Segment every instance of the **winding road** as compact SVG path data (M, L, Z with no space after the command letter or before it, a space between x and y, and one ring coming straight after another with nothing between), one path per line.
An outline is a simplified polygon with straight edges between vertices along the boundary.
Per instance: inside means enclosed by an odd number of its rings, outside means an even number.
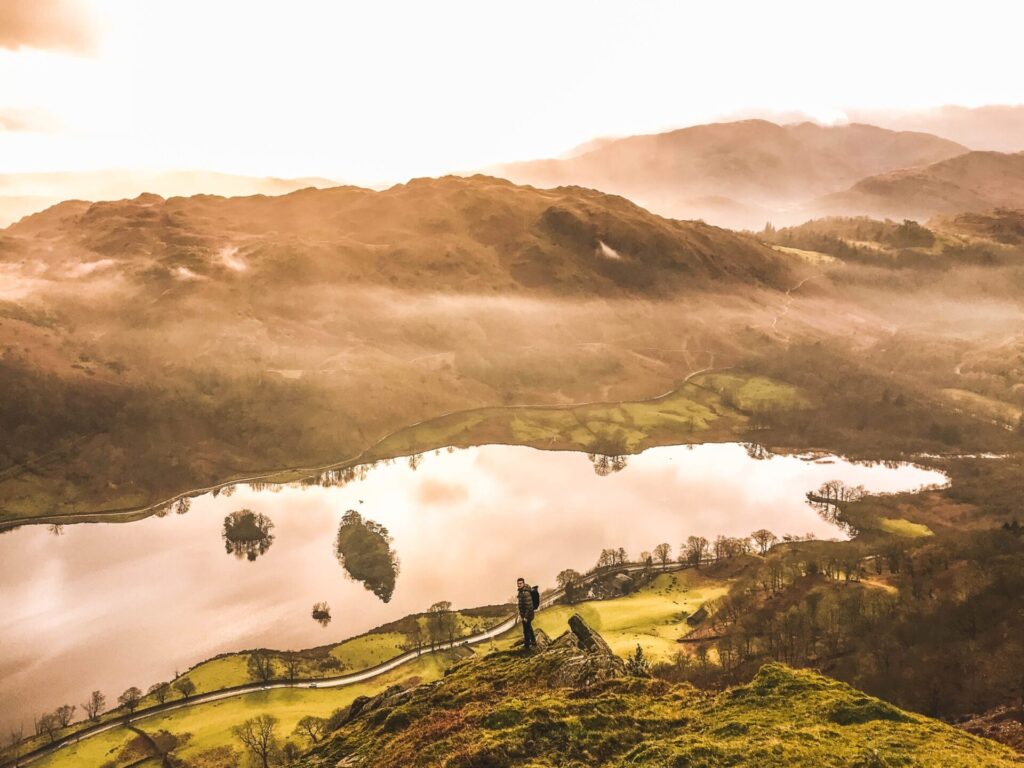
M513 629L518 622L518 616L514 614L492 627L476 634L437 644L433 647L409 651L375 666L344 675L326 678L252 683L223 689L157 705L93 725L70 734L15 759L9 758L0 764L2 768L27 765L50 755L65 747L108 731L175 710L262 691L289 688L334 688L348 686L378 677L422 656L459 647L474 645L497 638ZM606 567L587 575L581 583L588 584L607 575L640 571L652 567L640 562ZM550 607L566 593L561 587L543 595L540 610ZM673 572L693 567L689 565L674 564L669 568L654 568L660 572Z

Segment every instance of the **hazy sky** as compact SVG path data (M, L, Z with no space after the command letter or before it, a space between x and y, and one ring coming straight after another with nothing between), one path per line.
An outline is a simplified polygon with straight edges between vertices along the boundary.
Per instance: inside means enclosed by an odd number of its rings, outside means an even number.
M594 136L652 132L731 115L799 110L826 121L842 119L844 108L903 108L1024 102L1020 32L1024 27L1024 4L1009 2L780 2L502 1L324 2L240 0L0 0L0 172L118 167L199 168L260 175L319 175L366 184L475 168L496 162L556 155Z

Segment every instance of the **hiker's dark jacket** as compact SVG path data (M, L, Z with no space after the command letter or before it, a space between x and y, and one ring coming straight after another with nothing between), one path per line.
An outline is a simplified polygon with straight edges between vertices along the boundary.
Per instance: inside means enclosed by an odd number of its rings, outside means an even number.
M530 585L526 585L518 589L517 602L518 600L518 611L521 618L528 621L532 621L535 612L534 609Z

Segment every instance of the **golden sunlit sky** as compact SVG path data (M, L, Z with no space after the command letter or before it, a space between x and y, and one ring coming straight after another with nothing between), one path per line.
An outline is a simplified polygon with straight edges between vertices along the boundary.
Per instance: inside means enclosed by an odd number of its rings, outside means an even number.
M840 121L848 108L915 109L951 104L970 106L1024 103L1020 30L1024 28L1024 4L1005 2L641 2L587 0L532 2L333 2L238 0L0 0L0 172L133 168L185 168L280 176L318 175L353 183L377 183L482 167L492 163L557 155L593 137L648 133L726 117L800 112L825 122Z

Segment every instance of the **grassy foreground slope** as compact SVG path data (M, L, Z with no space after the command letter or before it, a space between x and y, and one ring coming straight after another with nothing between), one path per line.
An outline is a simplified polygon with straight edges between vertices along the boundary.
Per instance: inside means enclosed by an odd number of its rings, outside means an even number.
M507 766L666 766L711 768L717 766L916 766L929 767L1018 765L1018 758L1006 748L920 716L912 715L820 675L775 664L765 666L750 683L713 696L688 686L625 676L621 665L600 641L569 633L535 656L525 656L509 650L459 664L439 682L365 703L331 738L297 761L297 765L320 768L328 766L430 766L496 768Z

